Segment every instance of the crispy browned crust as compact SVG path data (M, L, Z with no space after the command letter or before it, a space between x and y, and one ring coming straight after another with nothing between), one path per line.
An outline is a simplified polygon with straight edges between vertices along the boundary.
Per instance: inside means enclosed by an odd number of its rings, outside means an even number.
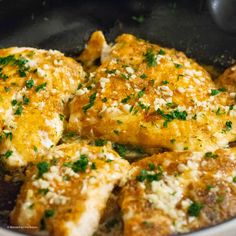
M12 60L9 64L3 66L2 73L8 76L7 80L0 79L0 88L1 94L0 105L1 109L0 114L1 135L2 139L0 146L0 152L3 156L8 150L13 153L8 157L2 158L9 168L15 168L26 165L35 158L36 154L49 149L51 145L56 145L62 135L63 130L66 104L76 90L79 83L83 81L84 77L84 73L81 65L71 58L65 57L61 52L50 50L49 51L30 48L9 48L0 50L0 57L3 58L8 56L12 56L16 59L23 59L27 61L25 65L26 68L25 75L20 76L19 69ZM28 80L33 80L32 88L26 86ZM22 109L20 114L16 114L19 107ZM12 133L12 138L10 135L6 136L5 133ZM25 103L24 98L28 99ZM17 104L13 105L14 100Z
M216 86L207 72L193 60L188 58L181 52L171 49L164 48L147 42L128 34L124 34L118 37L114 45L103 60L102 65L90 74L89 82L78 91L70 106L69 130L75 131L84 137L98 137L120 143L152 148L161 147L171 150L214 150L220 147L225 147L229 141L234 140L236 131L234 111L235 107L229 107L235 102L225 90L215 94ZM173 111L188 112L186 117L173 117ZM232 129L225 131L227 121L232 122ZM167 114L172 116L171 120L166 121Z
M229 150L218 150L209 157L210 154L186 152L170 152L152 156L132 164L129 180L123 189L120 200L120 205L123 213L124 231L124 236L137 236L152 235L157 236L170 235L183 232L189 232L201 228L217 224L236 215L236 184L233 179L236 175L236 148ZM143 169L150 170L150 162L156 166L155 173L160 173L160 167L163 171L160 180L151 182L146 180L142 182L137 181L137 177ZM199 215L193 216L188 212L189 208L192 203L196 203L201 205L201 209Z

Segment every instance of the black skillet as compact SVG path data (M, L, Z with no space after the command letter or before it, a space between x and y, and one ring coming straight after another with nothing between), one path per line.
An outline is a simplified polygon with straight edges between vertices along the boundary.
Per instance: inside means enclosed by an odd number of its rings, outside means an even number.
M114 40L116 36L124 32L133 34L137 36L158 44L168 47L173 47L184 52L201 63L215 66L218 68L223 69L233 63L236 58L236 36L223 31L216 25L209 12L205 1L195 0L128 0L124 1L110 0L57 0L0 0L0 48L11 46L28 46L49 49L57 49L68 55L75 55L79 53L92 32L98 29L102 30L109 41ZM13 208L15 199L19 189L20 183L13 184L2 181L0 173L0 227L7 228L8 212ZM218 8L219 12L225 18L225 12ZM211 7L211 12L214 16L218 15L213 12ZM220 1L229 1L227 0L217 0ZM227 24L230 25L228 19Z

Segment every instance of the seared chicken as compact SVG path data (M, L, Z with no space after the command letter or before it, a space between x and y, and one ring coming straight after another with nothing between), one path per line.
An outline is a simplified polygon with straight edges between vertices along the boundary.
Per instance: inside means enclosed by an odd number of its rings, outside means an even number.
M232 97L235 98L236 96L236 65L235 65L225 70L225 72L215 81L217 82L219 86L224 86L230 92Z
M11 215L11 223L15 225L24 226L31 226L31 231L36 231L45 229L49 231L50 235L61 236L92 236L98 225L107 201L114 187L129 170L129 165L127 161L120 158L118 154L113 151L108 147L96 147L75 143L61 145L56 147L37 163L29 167L27 171L27 176L17 200L16 206Z
M193 150L198 151L203 150L210 151L227 146L229 141L235 140L236 134L236 121L234 100L224 87L216 87L208 73L194 61L188 58L184 54L173 49L168 49L146 42L131 35L125 34L118 37L115 44L110 48L104 43L105 47L102 53L102 64L94 72L90 73L89 81L85 84L81 84L77 94L70 105L70 116L68 129L77 133L83 137L90 138L100 138L123 144L138 146L145 148L157 148L161 147L171 150ZM92 51L92 44L88 43L87 54Z
M124 227L124 236L142 236L151 235L156 236L173 235L191 231L219 223L236 215L236 148L230 150L218 150L214 152L170 152L152 156L132 164L132 167L129 173L129 179L122 191L120 202L123 215Z
M33 161L37 153L43 152L47 150L58 142L62 135L66 104L76 90L79 83L83 82L84 73L82 67L74 60L66 57L60 52L51 50L47 51L30 48L9 48L0 50L0 88L1 92L0 107L0 122L1 138L0 149L1 159L6 163L8 168L14 168L26 165L29 161Z

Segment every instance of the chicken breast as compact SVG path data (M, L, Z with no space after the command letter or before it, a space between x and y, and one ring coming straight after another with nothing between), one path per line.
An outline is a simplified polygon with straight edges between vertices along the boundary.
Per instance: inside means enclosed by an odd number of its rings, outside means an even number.
M114 187L129 170L129 165L127 161L119 157L119 155L108 147L96 147L83 145L76 143L71 144L65 144L55 147L47 156L43 157L41 161L28 168L25 182L17 199L16 206L11 215L11 223L15 225L24 226L25 228L30 226L30 230L35 231L46 229L50 232L50 235L71 236L91 236L96 229L108 199Z
M30 48L9 48L0 50L0 89L1 93L0 106L0 125L1 135L0 152L2 159L9 168L15 168L26 165L30 161L34 160L36 153L44 152L57 143L61 137L63 130L65 114L64 110L68 101L76 91L78 84L82 82L84 77L84 73L82 67L77 62L70 58L66 57L61 52L50 50L49 51Z
M153 156L132 164L132 167L129 173L129 180L122 190L120 201L120 205L123 213L124 231L124 236L138 236L151 235L155 236L174 235L178 233L182 233L217 224L236 215L236 148L229 150L218 150L214 152L191 152L187 151L181 152L169 152Z
M183 53L146 42L131 35L125 34L118 37L115 44L109 50L106 44L102 56L102 63L95 71L91 73L87 83L81 85L75 97L70 105L70 116L68 130L76 132L83 137L88 138L95 137L110 140L121 144L137 146L144 148L165 148L169 150L179 150L212 151L218 148L227 146L229 141L235 140L236 131L235 118L236 105L234 107L234 100L229 94L224 87L216 87L208 73L194 61L186 57Z
M234 99L236 96L236 65L235 65L231 67L225 70L225 71L216 81L219 86L223 86L232 94L230 94Z

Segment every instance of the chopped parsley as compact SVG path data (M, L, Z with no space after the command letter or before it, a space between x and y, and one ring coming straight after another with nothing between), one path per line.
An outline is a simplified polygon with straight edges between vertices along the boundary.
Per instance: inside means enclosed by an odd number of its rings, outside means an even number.
M61 121L64 121L65 117L63 114L59 114L59 117Z
M35 91L38 92L42 90L45 90L47 85L46 81L45 83L39 85L35 87Z
M120 131L116 130L112 131L117 135L119 135Z
M225 92L226 90L227 89L223 87L218 89L213 89L211 90L211 94L209 95L214 96L222 92Z
M144 110L148 111L150 107L145 105L146 104L144 104L140 102L138 102L139 107Z
M139 175L137 177L136 175L136 180L140 182L144 182L146 179L148 182L157 181L161 180L163 173L161 169L161 167L158 173L156 173L152 174L148 173L148 171L144 169L141 170ZM153 167L153 165L151 165L152 169ZM150 168L150 166L148 167Z
M102 102L105 102L103 103L107 102L107 98L105 96L103 99L102 97Z
M156 167L154 163L150 163L148 164L150 171L151 169L151 171L156 169Z
M170 141L173 145L176 141L176 139L171 139Z
M122 73L123 74L120 74L121 77L126 80L129 80L129 77Z
M165 55L167 53L162 49L160 49L158 53L158 55Z
M10 138L8 139L11 140L12 140L13 134L12 136L12 132L9 132L3 131L4 134L6 139Z
M236 183L236 176L233 177L233 182Z
M147 77L147 75L145 74L143 74L141 75L140 76L141 79L146 79Z
M49 170L49 163L44 161L43 162L39 162L37 165L38 173L38 178L41 178L45 172L46 174Z
M16 101L15 99L11 101L11 105L14 106L17 104L17 99Z
M165 113L159 108L158 107L157 114L158 114L162 116L165 120L163 124L164 127L167 127L169 122L173 121L174 119L181 120L186 120L187 116L187 112L185 111L180 111L176 109L177 110L172 111L169 113Z
M116 143L113 143L112 146L115 151L122 157L125 157L127 153L127 147L124 145Z
M4 80L5 80L9 77L7 75L2 72L3 67L7 66L8 65L17 66L18 68L18 72L21 78L26 76L26 71L28 71L29 67L27 66L26 65L28 61L28 60L22 57L21 57L18 59L16 59L14 55L10 55L5 57L0 57L0 66L3 66L1 67L0 68L0 78Z
M34 80L32 79L30 79L26 81L25 84L26 88L31 89L34 85Z
M30 101L31 100L24 95L23 98L23 103L24 105L28 105Z
M96 139L95 142L95 146L103 146L108 143L106 142L108 141L101 139Z
M15 115L21 115L23 111L23 107L20 105L19 105L16 110L14 114Z
M166 85L170 83L166 80L163 80L162 83L164 85Z
M179 69L183 67L183 65L176 63L174 63L175 67L175 68Z
M42 188L44 189L39 189L38 192L39 194L46 195L49 191L49 189L47 188Z
M55 212L56 211L52 209L48 209L46 210L45 210L44 214L45 218L49 218L54 216Z
M9 92L11 89L12 88L6 87L4 87L5 92Z
M89 109L94 105L97 93L96 92L92 94L89 98L89 103L86 105L82 107L84 108L82 108L84 113L86 113L88 109Z
M1 155L7 159L11 156L12 156L13 152L12 150L8 150L3 154Z
M121 102L121 103L125 104L132 98L128 95L127 97L122 99Z
M77 173L78 172L85 172L88 165L88 161L89 163L87 156L83 154L81 156L80 154L80 159L74 162L71 167L73 171Z
M77 88L77 90L81 89L83 87L82 83L80 83Z
M121 120L117 120L117 124L122 124L123 122Z
M225 112L221 112L221 109L219 107L216 112L216 115L221 115Z
M210 152L206 152L204 156L206 159L212 158L215 159L218 157L218 154L217 154Z
M146 88L144 88L138 92L138 98L140 98L144 95L145 91Z
M189 216L198 217L200 214L201 210L203 207L203 205L202 204L197 202L193 202L189 207L188 210L188 214Z
M156 56L153 52L153 51L150 47L144 55L145 62L147 63L148 67L153 67L157 65Z
M232 128L232 121L226 121L224 131L226 132L231 130Z
M96 165L97 164L93 162L91 165L91 169L93 170L97 169Z

